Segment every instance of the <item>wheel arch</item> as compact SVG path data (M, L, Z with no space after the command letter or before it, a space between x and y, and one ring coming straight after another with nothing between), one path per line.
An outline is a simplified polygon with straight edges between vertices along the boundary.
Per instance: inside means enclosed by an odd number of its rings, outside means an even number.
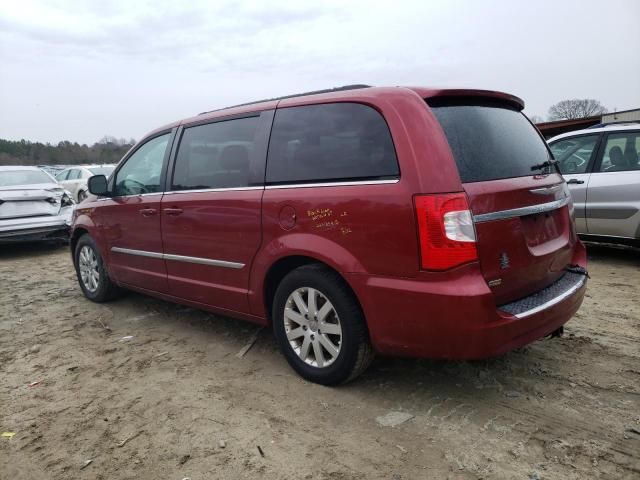
M364 311L362 305L355 291L346 278L335 268L322 260L312 256L306 255L290 255L281 258L274 262L267 271L264 279L262 292L265 311L268 324L272 324L272 311L275 293L278 286L281 282L289 273L298 268L307 265L319 265L329 269L336 273L342 280L345 286L352 295L363 313Z
M80 237L84 235L89 233L88 229L81 227L76 227L73 231L69 241L71 253L75 263L75 250Z

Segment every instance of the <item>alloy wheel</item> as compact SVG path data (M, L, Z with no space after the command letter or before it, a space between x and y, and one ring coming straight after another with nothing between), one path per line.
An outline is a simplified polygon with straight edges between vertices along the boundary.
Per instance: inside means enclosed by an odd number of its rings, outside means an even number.
M328 367L336 360L340 352L342 344L342 329L339 317L333 305L323 293L316 289L307 287L297 289L289 295L285 305L284 314L284 325L287 338L291 347L301 360L311 366L319 368Z
M100 277L98 267L98 259L94 250L90 246L86 245L81 248L79 253L78 262L79 270L83 285L89 292L93 293L99 288L99 279Z

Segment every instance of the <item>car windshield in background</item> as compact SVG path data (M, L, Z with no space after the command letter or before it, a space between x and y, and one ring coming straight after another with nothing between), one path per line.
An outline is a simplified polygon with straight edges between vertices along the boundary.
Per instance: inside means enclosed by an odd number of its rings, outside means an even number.
M0 172L0 187L8 187L25 185L29 185L51 183L55 183L51 176L44 172L39 170L11 170Z
M432 110L443 128L457 165L463 183L527 176L543 171L533 168L549 161L550 155L545 144L535 129L521 112L504 106L482 105L437 104L431 106Z
M94 175L103 175L108 176L112 173L115 168L114 166L106 166L102 167L92 167L88 168L90 172Z

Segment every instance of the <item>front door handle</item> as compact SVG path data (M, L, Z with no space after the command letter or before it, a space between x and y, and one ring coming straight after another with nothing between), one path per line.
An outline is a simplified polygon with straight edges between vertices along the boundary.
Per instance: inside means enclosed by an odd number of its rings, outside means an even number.
M567 181L567 184L571 185L572 184L582 184L586 183L582 180L580 180L573 178L575 179L569 179L571 180Z
M153 208L143 208L145 209L140 209L139 212L142 215L146 217L154 215L157 213L157 210Z
M183 211L181 208L177 208L173 207L175 208L164 208L164 210L165 214L175 216L179 215L184 212Z

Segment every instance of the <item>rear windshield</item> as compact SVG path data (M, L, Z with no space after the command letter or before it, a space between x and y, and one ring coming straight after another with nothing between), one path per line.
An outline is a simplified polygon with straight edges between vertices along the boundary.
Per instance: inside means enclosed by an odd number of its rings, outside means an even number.
M443 128L457 165L462 182L465 183L526 176L543 172L532 170L533 166L539 165L549 160L550 156L547 147L535 129L521 112L502 105L448 105L431 105L432 110Z
M0 187L11 187L15 186L39 184L51 183L55 183L55 180L46 173L39 170L11 170L0 172Z

